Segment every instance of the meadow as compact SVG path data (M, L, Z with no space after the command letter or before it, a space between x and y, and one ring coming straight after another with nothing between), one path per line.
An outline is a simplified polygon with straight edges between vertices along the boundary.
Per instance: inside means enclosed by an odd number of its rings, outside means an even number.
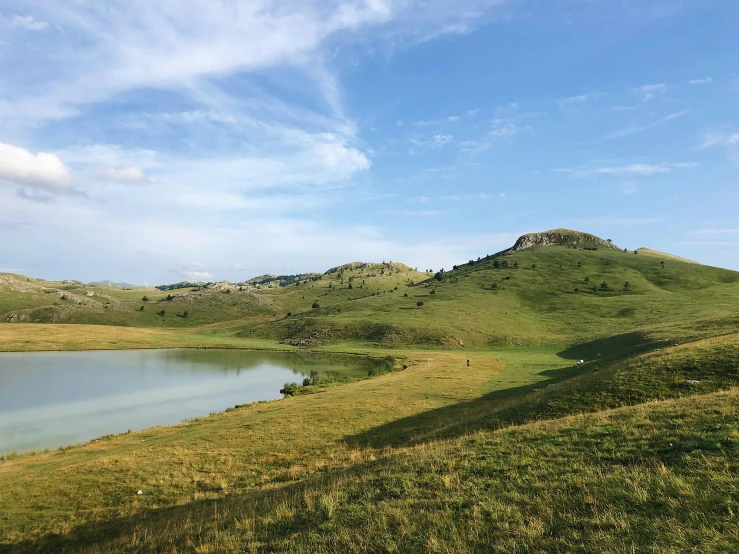
M65 324L51 323L65 306L43 304L50 293L3 289L0 312L38 314L38 322L0 324L0 351L178 347L254 348L340 352L395 358L394 372L271 402L256 403L179 425L110 437L57 451L8 455L0 461L0 552L731 552L739 549L739 466L739 273L703 266L656 253L552 246L480 258L442 272L423 273L397 263L354 264L287 286L257 289L246 283L170 291L94 289L96 296L117 298L122 305L109 320L83 304ZM188 317L155 316L163 308L166 314L187 310ZM143 295L150 297L144 312L136 311ZM167 300L181 291L200 295ZM68 286L39 281L43 288Z

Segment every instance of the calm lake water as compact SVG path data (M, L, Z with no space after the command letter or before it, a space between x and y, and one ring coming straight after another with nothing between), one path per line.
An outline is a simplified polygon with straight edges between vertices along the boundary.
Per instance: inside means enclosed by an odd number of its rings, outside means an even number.
M180 422L184 419L208 415L211 411L222 411L237 404L281 398L279 391L285 382L300 382L314 370L323 375L366 376L371 363L367 360L335 356L317 356L289 353L224 350L137 350L119 351L32 353L0 353L0 454L59 447L88 441L101 436Z

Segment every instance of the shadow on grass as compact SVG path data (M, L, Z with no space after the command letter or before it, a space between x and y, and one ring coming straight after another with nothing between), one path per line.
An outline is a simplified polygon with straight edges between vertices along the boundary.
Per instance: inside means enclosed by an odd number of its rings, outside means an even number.
M521 423L521 415L513 408L526 395L564 382L579 376L596 372L608 365L667 346L664 341L651 340L646 334L636 332L588 342L573 346L559 353L560 358L575 360L584 359L591 360L581 367L574 364L563 367L541 371L538 375L548 378L539 382L495 391L473 400L454 404L390 422L349 437L345 440L350 446L358 448L369 447L375 448L409 446L440 439L449 439L485 428L498 427Z
M212 544L218 531L232 532L236 523L251 519L256 520L274 512L277 506L288 504L301 507L295 513L278 518L262 528L252 530L263 532L263 538L272 541L289 541L300 533L315 527L326 520L326 515L315 509L311 510L303 505L307 493L319 494L337 482L350 481L389 463L387 458L359 463L349 468L336 469L322 475L315 474L300 482L291 483L275 488L245 492L216 499L195 500L185 504L160 508L144 509L135 515L88 522L75 526L66 534L50 533L40 537L16 543L0 542L0 554L63 553L152 552L200 552L198 541Z
M253 507L249 515L254 515L258 504L266 494L259 492L218 500L199 500L184 505L150 510L131 516L110 519L103 521L92 521L77 526L65 534L50 533L36 540L29 540L14 544L0 543L0 554L62 553L126 551L147 552L145 544L136 545L137 531L145 530L140 539L141 543L156 542L156 534L169 531L171 535L166 551L180 551L178 547L186 551L194 551L189 543L191 536L187 529L173 529L171 523L189 523L196 522L201 527L213 524L218 512L231 511L236 505L248 499ZM156 551L165 551L159 547Z
M640 355L661 348L672 345L670 341L658 340L649 337L645 332L631 332L574 345L558 353L559 357L568 360L578 360L582 359L588 361L609 362L621 360L627 357Z
M435 440L454 438L464 434L488 427L493 413L515 402L517 398L548 386L559 383L592 370L593 365L581 367L571 366L543 371L539 374L550 378L546 381L495 391L473 400L454 404L390 422L349 437L345 440L350 447L360 448L371 447L375 448L411 446Z

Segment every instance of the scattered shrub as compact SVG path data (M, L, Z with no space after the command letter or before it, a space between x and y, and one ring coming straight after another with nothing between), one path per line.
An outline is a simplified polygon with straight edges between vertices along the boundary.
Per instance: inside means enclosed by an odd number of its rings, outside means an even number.
M285 397L290 396L294 396L297 392L299 387L297 383L293 382L286 382L283 387L279 392L285 396Z

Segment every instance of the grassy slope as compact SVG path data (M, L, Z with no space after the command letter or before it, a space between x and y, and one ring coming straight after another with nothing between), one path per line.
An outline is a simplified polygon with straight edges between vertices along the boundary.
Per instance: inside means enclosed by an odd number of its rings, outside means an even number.
M673 551L701 540L723 552L738 534L725 515L735 509L737 482L730 472L736 444L737 393L701 396L737 384L739 273L677 261L610 250L594 252L556 247L530 249L504 258L519 269L493 269L493 259L447 273L444 280L411 285L429 277L401 267L391 273L380 266L325 276L320 281L262 291L273 313L221 309L222 292L204 312L196 301L190 318L175 323L192 329L147 329L63 326L0 325L0 350L178 346L276 347L275 339L316 337L326 350L394 354L410 366L408 370L298 398L244 408L181 426L116 437L64 451L0 461L0 543L59 551L63 543L76 550L92 541L105 541L99 550L256 551L473 551L590 551L601 541L612 551L644 550ZM666 433L669 418L683 423L691 459L655 456L655 445ZM654 400L671 400L608 414L548 423L526 423ZM121 300L136 305L141 291L118 291ZM440 353L437 347L456 348L460 338L471 348ZM604 279L612 290L592 292ZM701 380L700 386L686 386L685 378ZM214 500L223 514L215 524ZM584 369L573 366L577 359L587 360ZM719 335L709 341L672 346Z
M661 341L686 341L730 331L738 325L739 273L676 261L667 261L663 269L659 259L611 250L594 252L557 247L528 249L505 258L511 266L518 262L520 269L494 269L492 260L446 274L444 281L430 280L412 287L404 286L401 279L398 291L390 292L392 282L369 286L371 292L381 291L379 295L347 302L347 297L357 297L360 291L328 287L327 281L311 284L308 293L282 289L269 292L280 301L288 304L296 295L305 296L306 302L318 299L322 309L296 313L291 317L246 327L242 335L275 338L305 338L313 336L330 341L345 338L386 345L410 343L435 347L454 344L459 338L471 346L490 346L575 344L596 338L637 331ZM593 292L590 287L598 288L604 280L612 290ZM628 292L622 287L627 280L631 284ZM419 310L415 305L419 299L425 303Z
M737 444L737 393L712 397L694 396L736 384L739 337L725 337L644 356L630 365L622 362L579 377L577 401L569 405L560 384L541 395L519 383L563 378L545 371L549 354L509 349L505 368L486 353L467 354L473 362L468 370L460 353L433 353L431 369L420 355L407 353L408 370L327 390L320 394L254 405L188 424L106 439L65 451L7 460L0 467L0 523L9 545L22 543L32 550L42 544L57 552L65 540L76 546L121 535L121 550L142 550L185 548L200 518L206 518L199 540L207 544L199 551L212 552L241 548L260 540L278 551L286 550L297 533L296 551L347 549L377 551L395 542L397 551L425 551L414 537L438 537L440 551L463 551L469 546L514 539L525 549L562 547L572 540L607 540L625 548L623 530L634 531L628 538L643 546L653 539L670 542L669 529L686 523L675 503L688 501L705 526L682 531L682 539L698 540L701 532L717 544L730 539L728 513L738 484L728 468ZM540 417L554 417L655 398L680 398L690 394L692 398L637 408L623 416L606 415L505 431L489 429ZM692 461L655 455L654 445L671 434L677 437ZM665 513L654 507L655 493L671 486L673 510ZM643 386L637 398L623 392L624 371ZM573 517L582 498L595 499L584 509L594 520L589 523ZM662 379L665 364L682 368L675 381ZM221 527L214 528L210 510L221 498ZM636 533L655 509L653 532ZM335 530L338 544L324 543L320 531ZM701 379L701 388L684 387L684 377ZM491 500L507 489L511 496L501 506ZM621 509L640 494L642 500L627 513ZM459 516L456 534L449 534L449 522ZM523 533L534 521L540 535ZM508 534L498 527L506 522L516 533ZM658 469L669 461L676 473ZM312 511L330 511L323 520ZM516 418L520 409L534 416ZM104 545L99 551L112 551L115 545ZM151 529L166 524L168 532ZM713 511L699 512L713 502ZM182 518L191 510L195 519ZM623 469L625 459L634 467Z
M379 264L363 270L355 269L323 276L321 280L286 287L228 294L217 291L204 293L191 301L166 301L164 292L95 288L96 296L84 299L90 306L78 306L75 299L54 301L75 305L58 307L51 302L56 295L0 292L0 308L8 318L14 301L18 308L35 301L40 307L29 312L32 320L148 327L194 328L220 323L223 332L241 331L241 336L274 340L317 338L320 342L359 341L367 345L414 345L435 347L455 345L460 338L468 345L479 347L523 345L566 346L637 331L652 341L682 342L729 332L739 324L739 273L668 259L663 268L658 257L602 249L596 252L559 247L537 247L504 257L511 267L518 262L520 269L494 269L492 259L447 273L442 283L396 263L394 271ZM137 312L143 293L152 299L143 312ZM120 305L103 309L105 295L115 299ZM611 287L607 292L598 290L604 280ZM185 309L190 313L188 318L179 317ZM74 290L70 294L84 294L85 289ZM320 309L310 308L317 300ZM165 318L156 314L164 308Z

